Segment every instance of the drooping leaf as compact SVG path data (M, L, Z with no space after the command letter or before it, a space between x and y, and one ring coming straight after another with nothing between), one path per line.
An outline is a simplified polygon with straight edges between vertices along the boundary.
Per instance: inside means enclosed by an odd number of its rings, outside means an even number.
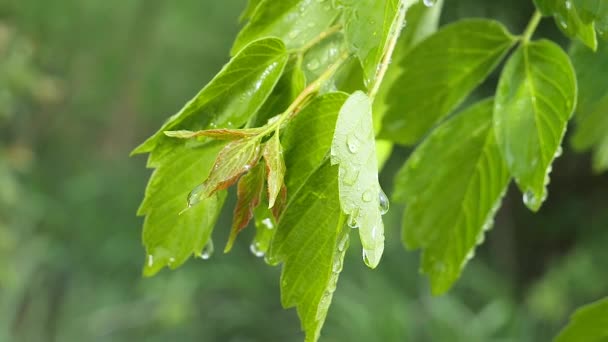
M237 202L234 211L232 227L228 242L225 248L225 252L230 252L238 234L247 226L254 215L254 210L260 203L264 188L264 163L259 163L243 176L240 179L237 186Z
M329 1L291 0L262 0L249 22L241 31L234 42L232 50L233 56L251 42L257 39L267 37L279 37L290 50L300 48L326 30L339 14L339 10Z
M576 77L568 55L558 46L550 41L542 41L523 44L510 58L503 71L498 85L494 113L494 125L498 143L512 175L524 195L524 203L532 210L537 212L547 195L546 187L549 182L549 174L553 160L561 154L561 144L568 122L574 111L577 93Z
M350 50L354 52L359 59L363 68L365 80L368 85L372 83L375 78L378 66L383 58L385 46L387 45L392 26L396 18L400 1L396 0L357 0L347 5L344 17L344 27L345 37Z
M269 208L273 207L277 198L279 195L281 190L284 186L284 179L286 168L283 156L283 149L280 142L279 135L275 133L268 141L265 145L263 153L264 160L266 161L267 175Z
M579 88L579 93L575 118L577 123L576 131L572 138L572 144L575 149L582 151L593 148L593 167L596 172L608 170L608 122L608 43L602 42L595 53L578 44L574 44L570 52L573 64L576 71Z
M132 154L151 152L160 144L167 142L173 146L165 135L165 131L188 130L193 131L214 128L239 127L245 124L250 117L255 114L265 101L279 79L288 60L288 56L284 44L276 38L269 38L256 41L250 44L231 60L207 86L164 124L159 131L134 150Z
M414 144L436 124L456 108L489 74L513 45L515 40L499 22L482 19L468 19L446 26L419 44L398 61L403 70L389 93L389 109L383 119L382 132L379 136L403 144Z
M338 191L337 169L326 162L306 179L302 187L289 202L286 210L281 218L270 249L270 259L274 262L283 262L281 278L281 301L284 308L296 307L307 341L312 342L317 341L335 290L347 245L349 229L345 227L344 216L341 212Z
M581 341L590 342L604 342L608 340L608 298L606 298L585 306L577 310L571 318L570 322L553 341L557 342L577 342Z
M143 234L143 242L145 246L147 255L144 270L145 276L152 276L166 266L174 269L181 265L192 255L199 255L210 240L210 236L224 201L225 193L221 192L205 199L194 208L180 215L179 214L187 205L186 199L189 192L199 183L201 178L209 174L214 160L222 145L216 144L210 144L200 148L190 149L182 145L175 148L161 160L147 166L156 168L152 175L147 188L144 200L138 211L138 215L145 215Z
M409 249L423 249L421 271L430 277L433 294L441 294L448 290L460 275L468 260L473 256L476 246L483 241L485 231L491 228L494 216L508 185L510 177L505 163L497 146L492 124L493 100L485 100L469 108L436 128L414 152L396 177L394 200L406 204L403 220L403 242Z
M558 27L568 36L574 38L578 38L590 48L596 51L597 45L597 40L594 23L592 22L585 22L581 17L578 9L571 0L566 1L562 0L534 0L536 5L543 14L547 16L554 16Z
M384 229L382 217L386 210L381 205L381 200L385 201L385 196L379 184L378 177L378 164L372 118L372 107L370 98L364 92L358 91L351 95L340 110L331 147L331 164L339 164L339 182L340 204L343 212L348 215L349 225L354 228L358 227L363 249L363 259L369 267L374 268L379 264L384 248Z
M256 166L260 157L260 137L250 137L232 141L225 146L218 154L211 172L206 180L191 192L188 199L188 206L192 207L196 205L219 190L224 190L232 185L245 173L249 171Z
M313 99L293 120L286 128L282 138L283 142L285 161L288 172L285 177L285 183L291 194L295 193L304 182L321 164L330 150L339 111L348 96L343 93L329 93Z

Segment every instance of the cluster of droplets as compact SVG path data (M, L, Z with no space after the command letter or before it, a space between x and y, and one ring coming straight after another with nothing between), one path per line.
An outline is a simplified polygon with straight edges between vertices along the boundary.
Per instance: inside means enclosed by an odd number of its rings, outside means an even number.
M550 174L553 169L552 163L547 166L545 175L543 187L542 191L542 195L539 197L536 195L534 190L530 189L526 190L523 195L522 199L525 205L532 210L537 210L540 206L547 198L548 195L547 188L550 183ZM563 153L563 149L561 145L556 149L553 159L561 157Z

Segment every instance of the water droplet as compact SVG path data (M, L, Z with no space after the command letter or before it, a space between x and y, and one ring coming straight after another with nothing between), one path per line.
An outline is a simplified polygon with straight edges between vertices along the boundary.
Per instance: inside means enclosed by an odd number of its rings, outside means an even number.
M176 259L174 257L170 257L168 260L168 264L171 265L174 263L175 263Z
M265 253L261 248L259 242L255 242L250 245L250 250L252 254L259 258L264 257Z
M151 254L150 253L147 257L147 265L148 267L152 267L154 264L154 256Z
M352 134L350 135L348 135L346 141L347 147L350 153L355 154L359 151L359 142L357 138Z
M436 2L436 0L423 0L424 5L428 7L433 7Z
M270 230L274 229L274 224L270 218L266 218L261 221L261 222L266 228Z
M340 168L339 175L340 179L347 185L351 185L351 186L355 184L359 176L360 172L358 169L353 169L347 168L349 169Z
M358 224L356 216L358 215L354 213L352 213L349 217L347 223L349 227L353 229L357 229L358 228Z
M313 59L309 62L307 64L307 68L312 71L313 71L319 68L320 67L320 63L318 59L314 58L316 59Z
M567 10L570 10L572 6L571 2L568 0L565 2L565 6Z
M380 187L379 194L379 208L381 215L385 215L389 210L390 206L390 203L388 198L382 189Z
M335 273L339 273L342 271L343 267L343 259L340 257L336 257L333 264L332 269L333 272Z
M561 157L563 153L563 149L561 145L559 145L554 155L554 159L555 158Z
M377 240L378 239L379 231L377 224L376 226L375 224L371 230L371 237L373 240Z
M213 242L210 238L207 243L204 247L199 256L201 259L206 260L210 259L214 251L214 247Z
M374 196L373 195L373 191L371 190L367 190L363 193L362 198L363 202L367 202L367 203L371 202Z
M346 231L343 235L343 236L339 242L337 248L338 246L338 251L343 252L348 246L349 239L349 235Z
M204 183L195 187L189 194L187 200L187 204L188 208L192 207L197 204L201 202L204 196L205 192L205 185Z

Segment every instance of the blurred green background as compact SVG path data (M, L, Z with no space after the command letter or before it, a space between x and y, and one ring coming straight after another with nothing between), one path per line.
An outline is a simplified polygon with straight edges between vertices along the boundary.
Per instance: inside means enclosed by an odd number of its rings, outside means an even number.
M165 271L150 280L140 277L144 254L140 239L142 219L134 216L150 173L143 157L129 158L128 153L203 86L228 59L229 47L239 28L238 17L246 0L128 0L0 0L0 341L302 341L295 310L284 311L280 308L278 281L279 268L271 268L249 253L246 233L230 255L215 254L209 261L193 260L177 271ZM393 207L387 218L387 247L382 265L374 272L363 267L357 246L352 246L321 341L546 341L556 334L576 307L608 295L608 176L591 174L589 156L573 154L568 148L554 167L549 200L536 216L525 209L519 193L512 188L497 218L496 225L454 289L445 297L431 298L426 280L418 275L418 254L404 251L399 241L399 221L403 208ZM521 32L533 11L531 1L505 1L464 0L447 2L443 23L471 16L493 17L505 23L515 32ZM393 176L410 151L399 148L381 176L388 191ZM230 223L230 205L213 234L216 241L225 241ZM543 34L567 44L548 20L542 27ZM496 80L496 74L478 92L488 94Z

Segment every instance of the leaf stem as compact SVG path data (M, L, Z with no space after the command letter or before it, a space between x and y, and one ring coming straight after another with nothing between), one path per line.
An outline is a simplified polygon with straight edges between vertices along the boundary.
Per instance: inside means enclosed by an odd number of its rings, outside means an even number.
M372 102L379 90L390 65L392 57L406 17L408 6L406 6L403 1L400 1L398 13L391 26L390 32L387 43L384 50L383 56L371 88L368 94Z
M525 44L529 42L536 30L542 18L542 14L537 10L536 10L524 32L522 39L522 42Z

